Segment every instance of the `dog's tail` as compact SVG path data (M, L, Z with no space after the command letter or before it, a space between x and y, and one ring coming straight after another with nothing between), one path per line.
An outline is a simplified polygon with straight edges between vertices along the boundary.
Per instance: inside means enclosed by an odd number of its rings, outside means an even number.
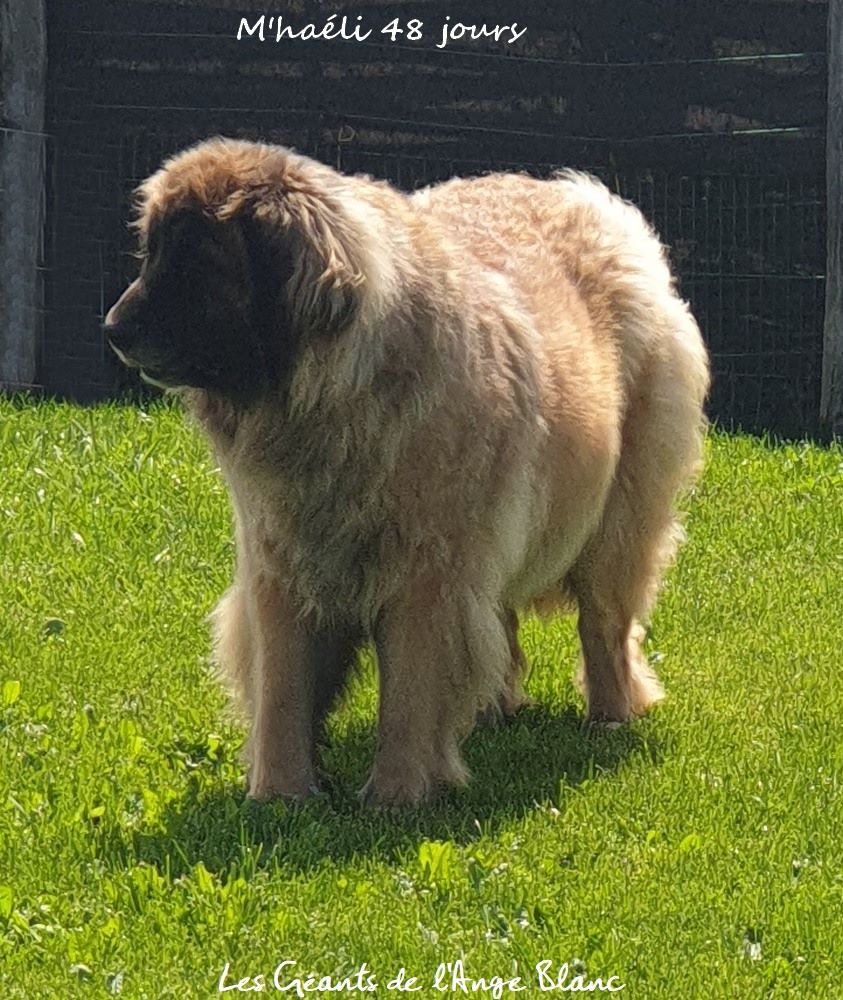
M625 385L630 389L635 386L645 359L658 356L674 369L675 377L690 400L701 409L709 388L710 380L707 354L699 328L688 307L679 294L669 266L667 251L651 226L637 207L614 194L597 179L578 171L564 170L555 175L560 192L576 215L579 245L588 248L575 265L579 270L575 277L580 288L587 298L602 298L615 317Z

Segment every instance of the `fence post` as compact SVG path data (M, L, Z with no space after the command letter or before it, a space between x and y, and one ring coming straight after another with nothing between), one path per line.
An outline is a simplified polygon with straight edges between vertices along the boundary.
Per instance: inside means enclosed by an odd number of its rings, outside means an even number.
M843 439L843 0L830 0L828 31L828 107L827 130L827 259L821 406L820 418L823 431Z
M42 236L42 208L44 196L44 114L46 79L46 14L43 0L0 0L0 105L3 115L0 130L0 387L14 389L32 385L36 376L36 346L40 303L38 266Z

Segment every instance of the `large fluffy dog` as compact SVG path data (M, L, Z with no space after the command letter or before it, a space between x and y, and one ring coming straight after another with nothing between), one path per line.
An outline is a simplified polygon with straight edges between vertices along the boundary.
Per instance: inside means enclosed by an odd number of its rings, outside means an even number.
M253 797L305 797L317 788L314 745L320 725L362 642L374 640L381 679L378 749L363 797L382 804L416 802L438 786L467 779L459 747L480 712L517 709L523 660L517 641L517 610L577 602L589 719L626 721L662 696L640 649L638 620L647 614L678 534L671 504L700 462L708 362L697 326L674 290L662 248L638 211L587 177L569 172L547 182L510 174L452 181L409 196L365 177L349 177L281 147L215 139L175 156L140 187L141 273L106 317L107 334L121 358L159 385L180 390L210 438L231 491L237 535L237 578L215 613L216 655L251 718L249 791Z

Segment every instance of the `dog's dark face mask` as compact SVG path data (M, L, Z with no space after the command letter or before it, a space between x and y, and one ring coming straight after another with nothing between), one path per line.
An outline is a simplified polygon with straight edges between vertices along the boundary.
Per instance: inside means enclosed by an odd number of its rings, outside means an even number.
M203 216L198 210L182 209L158 222L149 233L140 275L126 290L105 318L104 332L117 355L130 367L138 368L146 381L165 388L191 387L215 391L233 400L247 402L278 382L284 367L289 365L292 349L281 302L290 270L289 258L272 247L253 220L243 217L220 222Z

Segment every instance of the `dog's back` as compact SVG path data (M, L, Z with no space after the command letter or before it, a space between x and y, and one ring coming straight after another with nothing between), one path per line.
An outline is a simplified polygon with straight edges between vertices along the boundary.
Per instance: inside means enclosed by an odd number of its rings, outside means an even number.
M580 172L563 171L550 180L539 180L524 174L493 174L473 179L455 179L415 193L413 202L444 222L451 237L484 265L505 274L544 330L552 327L555 318L583 304L595 325L618 338L626 388L635 382L645 356L666 346L680 355L677 373L700 406L708 388L707 358L696 323L676 293L663 245L638 209L612 193L598 180Z

